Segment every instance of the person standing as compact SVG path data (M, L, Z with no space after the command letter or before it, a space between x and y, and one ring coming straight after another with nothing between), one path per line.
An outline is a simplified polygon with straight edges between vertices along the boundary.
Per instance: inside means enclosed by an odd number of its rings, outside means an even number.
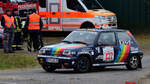
M14 17L13 17L10 9L7 9L6 12L6 14L2 16L1 23L2 27L3 25L4 31L4 53L13 53L14 52L12 48L12 44L14 39L14 35L15 23L14 24L15 20L14 22Z
M14 31L15 33L14 41L12 47L17 50L23 50L21 49L23 42L23 37L22 28L21 19L19 15L18 14L18 10L19 9L15 8L14 7L13 14L15 21L15 25L16 27Z
M34 52L38 51L41 47L43 47L42 37L41 32L42 26L43 28L43 23L39 15L35 13L37 12L36 11L34 12L27 17L27 22L26 20L25 28L24 28L27 35L27 42L28 46L27 44L28 51L32 52L30 51L32 51L32 46L33 44Z

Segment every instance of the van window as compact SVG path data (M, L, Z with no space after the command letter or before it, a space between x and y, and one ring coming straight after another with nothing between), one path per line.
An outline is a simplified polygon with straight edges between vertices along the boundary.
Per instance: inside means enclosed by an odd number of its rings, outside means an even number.
M66 0L67 2L67 8L73 10L82 12L86 12L85 11L84 9L78 1L79 0Z
M130 44L134 43L133 42L130 36L125 32L117 32L118 38L120 44L126 44L124 45Z
M99 9L103 9L102 6L98 1L94 0L81 0L86 7L90 10Z
M98 44L103 45L115 45L116 43L115 35L114 32L102 32L99 37L98 42Z
M0 0L1 1L4 3L8 2L6 1L8 0Z
M40 7L45 8L46 8L46 0L39 0L39 3Z

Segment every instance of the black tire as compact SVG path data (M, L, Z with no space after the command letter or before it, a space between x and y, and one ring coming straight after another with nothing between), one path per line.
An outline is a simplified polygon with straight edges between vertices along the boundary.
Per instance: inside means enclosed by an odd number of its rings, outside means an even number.
M47 72L52 72L56 70L56 69L57 68L46 65L42 65L42 68Z
M77 72L78 72L82 73L87 72L91 70L91 64L90 60L86 57L79 57L76 63L76 67L73 69Z
M102 70L106 68L106 66L102 66L98 67L100 70Z
M140 63L139 64L140 60L139 62L139 57L137 56L131 56L128 61L127 66L126 64L127 69L132 70L136 70L138 67Z
M81 29L91 29L95 28L93 24L91 23L84 23L81 27Z

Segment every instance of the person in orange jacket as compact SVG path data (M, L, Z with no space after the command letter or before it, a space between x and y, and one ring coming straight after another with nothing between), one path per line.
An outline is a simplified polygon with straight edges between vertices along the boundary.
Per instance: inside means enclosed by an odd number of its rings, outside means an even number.
M4 53L13 53L14 52L12 48L12 44L14 39L14 31L16 27L15 26L15 22L14 17L13 17L10 9L7 9L6 12L7 13L3 15L1 21L1 25L3 26L4 30Z
M24 30L27 37L27 42L28 46L27 44L28 51L30 51L31 53L32 49L32 46L33 44L34 52L38 51L42 46L43 48L43 43L42 39L41 30L43 27L43 23L40 16L37 14L36 15L36 11L33 12L33 13L28 16L26 22Z

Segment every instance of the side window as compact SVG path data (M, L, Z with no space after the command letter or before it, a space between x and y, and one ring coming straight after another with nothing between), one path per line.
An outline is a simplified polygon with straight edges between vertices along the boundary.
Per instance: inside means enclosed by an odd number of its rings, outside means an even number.
M8 1L6 0L0 0L4 3L6 3Z
M67 8L73 10L82 12L86 12L85 11L84 9L78 1L79 0L66 0L67 2Z
M101 33L98 40L98 44L101 45L115 45L116 43L115 35L114 32L104 32L102 33Z
M39 3L40 7L45 8L46 8L46 0L39 0Z
M117 32L118 38L120 44L125 44L126 45L134 43L133 42L130 36L125 32Z

